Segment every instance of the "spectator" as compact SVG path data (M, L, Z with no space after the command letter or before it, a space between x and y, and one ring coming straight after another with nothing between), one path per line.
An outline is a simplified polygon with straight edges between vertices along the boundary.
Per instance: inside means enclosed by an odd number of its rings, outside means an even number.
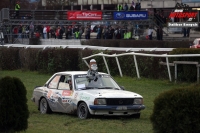
M49 39L50 27L51 26L46 26L47 30L46 28L47 32L47 39Z
M18 31L18 27L16 25L13 30L14 36L14 38L17 38Z
M55 38L56 39L55 31L55 27L53 26L50 27L50 32L51 38Z
M112 27L110 27L109 30L109 39L113 39L114 32L114 28Z
M156 30L157 40L160 40L160 29L158 25Z
M90 26L88 26L87 31L87 39L91 39L90 38L91 29Z
M59 38L57 39L63 39L63 34L64 32L62 28L60 26L59 34Z
M101 29L100 24L97 29L97 37L95 38L100 39L101 39Z
M141 10L141 3L138 3L138 10Z
M16 14L14 18L19 18L19 12L20 8L19 1L17 1L15 7L15 12Z
M76 38L75 35L75 30L76 32L75 26L72 26L71 31L72 29L72 35L74 39Z
M109 29L107 27L104 32L104 39L109 39Z
M118 32L118 28L116 28L114 32L114 39L117 39Z
M65 26L65 39L68 39L68 28L69 27Z
M192 28L188 27L187 30L186 35L187 33L187 37L191 36L190 35L190 29Z
M76 32L75 30L75 35L76 39L79 39L80 32L77 30Z
M105 39L105 35L106 27L105 25L102 30L103 39Z
M131 5L129 10L132 10L130 11L135 10L134 6L132 5Z
M45 25L43 28L43 35L44 39L47 39L47 27Z
M22 38L22 27L21 24L18 28L18 38Z
M60 26L58 26L58 28L56 30L56 36L55 40L56 38L59 39L60 30Z
M135 9L135 5L134 0L132 0L132 2L131 7L132 5Z
M122 4L118 4L117 9L119 10L117 11L122 11L123 9L123 8Z
M72 29L70 25L68 28L68 38L71 39L72 37Z
M34 30L34 26L32 21L29 27L31 28L29 28L30 30L29 34L30 32L30 38L33 38Z
M125 31L124 34L124 39L128 39L127 36L127 31Z
M84 30L82 26L79 28L79 39L83 38L82 37L83 31Z
M152 39L153 30L151 26L148 28L148 36L149 40L153 40Z
M26 26L24 26L26 25L22 26L22 38L26 38Z
M37 29L35 36L36 38L40 38L40 33Z
M138 36L138 31L139 27L138 22L135 26L134 32L135 36Z
M139 6L138 3L136 3L135 8L135 10L139 10Z
M85 40L86 38L87 40L87 25L84 29Z
M128 9L128 6L126 2L124 6L124 11L128 11L129 7Z
M127 39L131 39L132 35L130 30L128 30L128 32L126 34Z

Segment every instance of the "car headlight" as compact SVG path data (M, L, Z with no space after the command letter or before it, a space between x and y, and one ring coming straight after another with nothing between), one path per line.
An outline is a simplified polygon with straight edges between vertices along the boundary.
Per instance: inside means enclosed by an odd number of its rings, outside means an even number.
M97 99L97 97L94 101L94 105L106 105L106 99Z
M134 98L134 103L132 104L143 104L143 99L141 98L136 98L135 100Z

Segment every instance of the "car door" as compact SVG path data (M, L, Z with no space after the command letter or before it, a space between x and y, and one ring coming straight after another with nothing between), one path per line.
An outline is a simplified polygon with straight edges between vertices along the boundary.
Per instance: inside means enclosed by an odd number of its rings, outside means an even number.
M73 90L70 89L70 86L68 82L69 77L71 77L71 75L63 75L57 74L59 75L55 75L55 77L51 80L47 86L48 90L47 94L47 98L49 102L49 106L51 107L52 111L57 112L62 112L67 113L72 111L73 109L73 107L71 107L72 99Z

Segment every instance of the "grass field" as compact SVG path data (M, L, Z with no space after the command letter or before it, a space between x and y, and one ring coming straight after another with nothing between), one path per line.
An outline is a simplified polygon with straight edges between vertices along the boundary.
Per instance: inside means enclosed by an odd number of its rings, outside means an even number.
M132 91L138 93L142 95L144 99L144 104L147 108L141 112L141 119L134 119L127 117L93 117L89 119L83 120L79 119L74 115L69 115L60 113L56 113L45 115L41 115L34 103L30 101L34 87L38 85L42 85L49 79L51 75L38 74L37 72L24 72L20 70L16 71L0 71L0 78L6 76L17 77L21 79L25 86L27 90L28 106L30 114L28 121L28 129L25 131L28 133L153 133L152 126L149 118L152 112L153 108L153 102L154 98L160 94L160 93L170 89L177 88L184 86L190 86L190 83L177 83L161 80L156 80L141 78L141 79L126 77L120 78L122 77L114 77L117 82L122 86L124 86L126 90Z

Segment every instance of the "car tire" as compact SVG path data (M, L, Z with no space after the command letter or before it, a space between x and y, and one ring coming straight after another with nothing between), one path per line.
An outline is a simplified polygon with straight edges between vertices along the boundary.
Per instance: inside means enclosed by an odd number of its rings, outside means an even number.
M87 103L81 102L83 103L80 103L78 107L77 114L80 119L86 119L90 117L90 113L86 104Z
M39 107L40 105L40 110L41 114L47 114L51 113L51 110L47 101L45 98L42 98L40 101Z
M134 114L133 113L132 118L139 119L140 117L140 113L136 113L138 114Z

